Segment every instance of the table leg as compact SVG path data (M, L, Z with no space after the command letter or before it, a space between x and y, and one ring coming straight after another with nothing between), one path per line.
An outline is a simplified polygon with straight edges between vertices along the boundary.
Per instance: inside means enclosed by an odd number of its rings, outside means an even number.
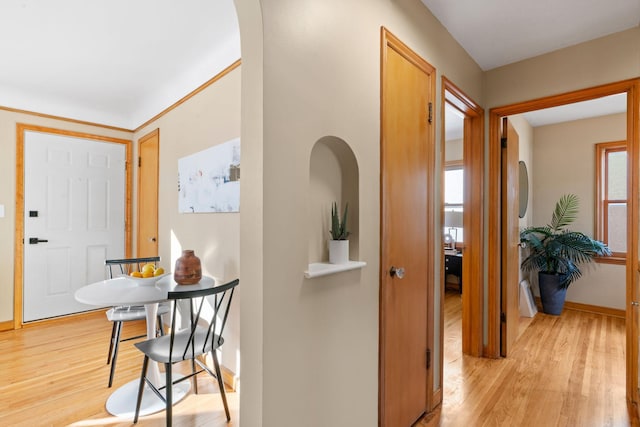
M107 411L113 415L121 417L133 418L135 412L135 408L139 384L139 377L119 388L112 393L107 401L106 406ZM166 406L164 402L157 397L147 386L145 386L140 411L140 416L149 415L164 410ZM145 305L147 333L149 339L156 337L158 303ZM147 377L154 385L163 385L165 382L165 376L160 374L159 365L151 360L148 365L147 373ZM190 381L183 381L173 387L173 404L177 403L185 397L189 391L191 386ZM142 352L140 355L140 369L142 366ZM178 377L174 373L174 380Z

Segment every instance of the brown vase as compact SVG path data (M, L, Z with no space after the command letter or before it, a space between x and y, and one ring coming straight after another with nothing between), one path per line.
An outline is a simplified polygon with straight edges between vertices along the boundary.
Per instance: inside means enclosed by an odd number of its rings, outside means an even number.
M193 250L183 250L181 257L176 260L174 272L174 280L180 285L189 285L198 283L201 279L202 275L201 264L200 259L195 255Z

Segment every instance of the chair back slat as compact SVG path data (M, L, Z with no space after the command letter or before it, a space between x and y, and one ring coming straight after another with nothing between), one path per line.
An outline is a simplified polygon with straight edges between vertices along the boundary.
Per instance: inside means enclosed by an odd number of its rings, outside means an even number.
M235 289L239 282L239 278L225 284L205 289L190 291L174 291L168 293L168 298L172 303L173 314L171 324L171 333L169 355L170 360L173 360L173 354L180 355L181 359L185 360L197 355L211 352L223 343L223 334ZM188 330L178 328L176 324L179 302L184 301L188 303L188 313L182 313L189 321ZM211 315L205 317L204 308L208 301L212 311ZM204 329L199 323L200 319L208 323ZM182 334L182 339L176 339L176 334ZM209 298L213 299L212 305Z

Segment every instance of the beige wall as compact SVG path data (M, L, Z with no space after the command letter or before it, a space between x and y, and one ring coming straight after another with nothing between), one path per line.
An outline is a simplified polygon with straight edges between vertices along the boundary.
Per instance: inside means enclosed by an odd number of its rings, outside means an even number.
M504 106L539 98L624 80L640 76L640 26L632 29L501 67L485 72L483 89L485 110L488 114L490 108ZM620 306L620 300L602 294L605 288L601 287L590 294L584 295L585 287L571 286L566 297L571 301L590 303L620 308L624 308L624 303ZM608 282L607 278L600 275L609 273L611 266L601 266L593 274L594 281L599 277ZM538 207L542 206L537 199L537 191L533 190L532 204ZM485 143L489 144L487 126ZM541 168L539 164L533 167L540 172ZM538 174L533 170L534 181ZM545 212L550 212L551 207L547 206ZM538 163L534 157L533 164Z
M638 48L640 44L640 26L636 28L532 58L491 70L485 73L484 95L486 112L491 108L581 89L628 79L640 77L640 54Z
M16 219L15 215L16 191L16 124L21 123L92 134L130 140L133 134L125 131L112 130L100 127L75 123L68 121L42 117L36 115L0 110L0 162L0 204L4 205L5 217L0 219L0 271L4 272L0 276L0 322L10 321L14 319L13 311L14 297L14 244Z
M243 240L241 277L263 275L262 283L250 283L253 300L247 302L244 287L242 314L242 365L253 367L252 375L243 375L241 402L241 421L252 426L327 426L376 425L378 410L379 180L379 132L380 26L385 26L437 68L438 88L441 75L445 74L477 101L481 102L481 71L418 0L371 0L364 9L359 4L334 0L320 2L308 0L264 0L262 4L264 32L264 64L254 66L263 69L264 125L262 146L253 147L262 157L262 179L257 175L245 185L263 188L262 240L255 242ZM314 143L324 136L334 136L348 143L355 155L359 168L359 258L367 262L365 269L315 279L304 279L303 273L308 263L308 208L311 197L309 178L310 156ZM245 259L245 251L254 250L257 244L260 260L255 266ZM255 127L243 112L243 132L255 131ZM239 6L241 32L249 22ZM262 339L261 344L247 342L245 334ZM261 347L255 355L244 347L246 341L252 348ZM436 115L442 111L437 89ZM257 228L242 217L241 226ZM243 86L243 103L257 94L245 94ZM243 39L243 69L247 66ZM434 251L440 248L440 242L434 242ZM243 135L243 154L247 151Z
M538 127L534 128L533 171L533 192L535 199L533 206L533 220L535 225L544 225L549 223L556 203L561 196L568 193L577 194L580 200L580 211L577 220L571 228L594 237L595 229L595 143L626 140L626 114L619 114ZM583 269L584 276L568 288L567 301L621 309L625 309L625 265L594 264ZM536 291L536 279L534 274L531 283Z
M204 274L223 282L239 277L240 269L240 213L212 213L186 214L178 212L177 170L179 158L198 152L240 136L240 107L241 69L237 68L204 90L158 119L136 132L134 137L136 156L139 138L158 128L160 138L159 169L159 254L165 267L172 270L176 259L180 256L183 249L193 249L201 261ZM238 354L240 345L240 297L243 287L243 281L234 296L234 300L225 334L225 345L222 350L221 363L236 374L241 374ZM241 162L241 177L244 170ZM136 224L134 220L134 237ZM137 174L134 179L137 185Z

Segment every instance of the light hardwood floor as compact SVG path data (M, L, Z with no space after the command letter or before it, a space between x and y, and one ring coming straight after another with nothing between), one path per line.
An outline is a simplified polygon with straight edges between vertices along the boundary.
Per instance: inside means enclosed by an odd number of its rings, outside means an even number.
M523 426L541 427L556 426L594 427L609 426L638 426L638 421L629 415L625 395L625 319L565 309L561 316L552 316L539 313L522 329L512 354L506 359L484 359L461 355L460 295L454 292L447 292L445 306L445 351L443 405L420 422L419 426Z
M132 419L119 419L107 413L104 406L107 399L114 389L132 380L139 378L142 361L141 353L129 342L121 343L113 389L107 387L109 373L106 358L111 327L104 314L101 312L44 325L0 333L0 426L132 426ZM232 391L227 393L232 422L227 424L217 385L214 379L202 373L198 377L199 395L191 394L174 406L173 422L175 426L238 426L238 395ZM140 418L138 426L165 426L165 420L163 412ZM144 323L124 325L124 334L130 336L145 333Z
M444 403L438 410L419 423L420 427L532 426L540 427L561 426L582 427L599 426L639 426L638 421L629 417L625 401L624 351L624 320L613 317L567 310L559 317L538 314L522 332L510 358L494 360L461 356L460 344L459 294L448 292L445 317L446 330L444 378ZM105 356L110 327L102 312L86 316L0 334L0 426L131 426L131 419L118 419L107 413L103 407L112 390L107 388L108 372ZM228 393L233 422L226 424L217 387L209 376L199 375L200 395L192 394L174 406L174 426L238 426L238 394ZM139 377L142 358L131 343L123 343L119 358L114 388ZM139 426L164 426L164 411L139 420ZM127 334L144 333L144 324L140 324L124 329Z

